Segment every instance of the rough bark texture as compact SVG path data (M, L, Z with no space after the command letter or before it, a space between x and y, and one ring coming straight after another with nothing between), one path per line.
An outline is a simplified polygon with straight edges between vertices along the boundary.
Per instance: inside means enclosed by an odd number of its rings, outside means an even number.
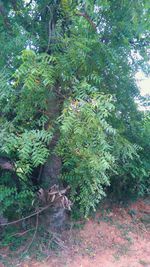
M59 133L59 129L56 129L52 140L49 146L50 151L50 155L44 167L43 166L42 177L42 182L45 187L49 188L55 184L60 186L58 187L62 187L61 183L60 185L59 177L61 173L61 169L62 165L61 158L57 155L55 154L54 150L56 146L59 139L60 134ZM48 224L51 228L52 229L58 230L62 228L65 224L67 217L66 210L62 207L58 206L54 206L49 210L45 213L46 224ZM49 101L49 105L50 123L56 120L60 114L61 106L61 102L59 98L55 96L53 96Z

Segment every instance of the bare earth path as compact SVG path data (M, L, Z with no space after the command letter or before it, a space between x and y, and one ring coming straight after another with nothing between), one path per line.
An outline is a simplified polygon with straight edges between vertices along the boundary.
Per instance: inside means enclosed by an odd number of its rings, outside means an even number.
M23 263L19 263L13 266L30 267L138 267L145 266L150 267L150 206L148 201L139 200L128 208L114 207L111 210L106 207L103 211L99 211L94 218L88 220L84 225L80 221L76 227L81 229L71 229L70 231L64 232L62 237L64 248L56 252L49 252L47 259L43 262L38 262L33 259L30 259Z

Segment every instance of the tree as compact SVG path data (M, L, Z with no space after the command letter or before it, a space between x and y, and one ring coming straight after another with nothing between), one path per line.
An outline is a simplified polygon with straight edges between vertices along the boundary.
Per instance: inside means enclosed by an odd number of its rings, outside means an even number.
M107 186L121 179L127 188L130 182L126 178L129 172L131 179L137 189L138 177L134 180L132 175L136 176L144 169L144 180L149 174L144 168L140 156L140 151L138 135L142 124L142 116L133 100L140 95L134 76L139 67L147 71L148 51L148 28L149 6L148 1L140 0L136 2L127 0L120 1L112 0L82 1L60 0L52 1L48 0L40 1L19 1L11 0L9 1L0 1L0 11L1 15L0 24L2 41L1 46L2 55L0 63L2 67L0 80L1 134L1 156L6 156L14 162L17 178L17 186L19 190L32 189L34 184L39 185L43 184L47 187L56 183L68 183L71 187L71 196L80 208L81 213L88 215L91 208L95 209L97 204L105 193ZM142 164L138 169L139 160ZM2 179L2 185L7 184ZM136 167L137 173L133 173Z

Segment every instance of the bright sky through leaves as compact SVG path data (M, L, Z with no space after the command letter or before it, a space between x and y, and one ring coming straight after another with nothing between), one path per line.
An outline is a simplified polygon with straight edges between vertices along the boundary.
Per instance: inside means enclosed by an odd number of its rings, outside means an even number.
M150 77L145 77L143 73L142 72L138 72L136 75L137 82L139 87L140 87L141 94L142 96L146 95L150 95Z

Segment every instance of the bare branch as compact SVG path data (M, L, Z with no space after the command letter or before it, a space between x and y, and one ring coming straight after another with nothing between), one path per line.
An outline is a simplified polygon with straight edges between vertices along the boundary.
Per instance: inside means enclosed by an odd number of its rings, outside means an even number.
M38 221L39 217L38 218L39 214L37 212L36 217L36 224L34 233L32 238L25 251L24 252L24 253L28 253L27 252L31 246L36 236L36 234L38 229L38 225L39 219Z
M35 229L35 227L30 229L29 229L23 232L20 232L10 235L9 238L11 237L18 236L22 236L31 231Z
M52 203L48 205L39 210L38 211L31 214L27 216L17 220L11 222L5 223L0 224L0 226L4 226L11 225L15 224L24 220L32 217L43 212L45 210L49 208L52 204Z
M95 31L97 31L96 24L95 24L87 13L76 13L77 16L80 16L85 18L90 24Z

